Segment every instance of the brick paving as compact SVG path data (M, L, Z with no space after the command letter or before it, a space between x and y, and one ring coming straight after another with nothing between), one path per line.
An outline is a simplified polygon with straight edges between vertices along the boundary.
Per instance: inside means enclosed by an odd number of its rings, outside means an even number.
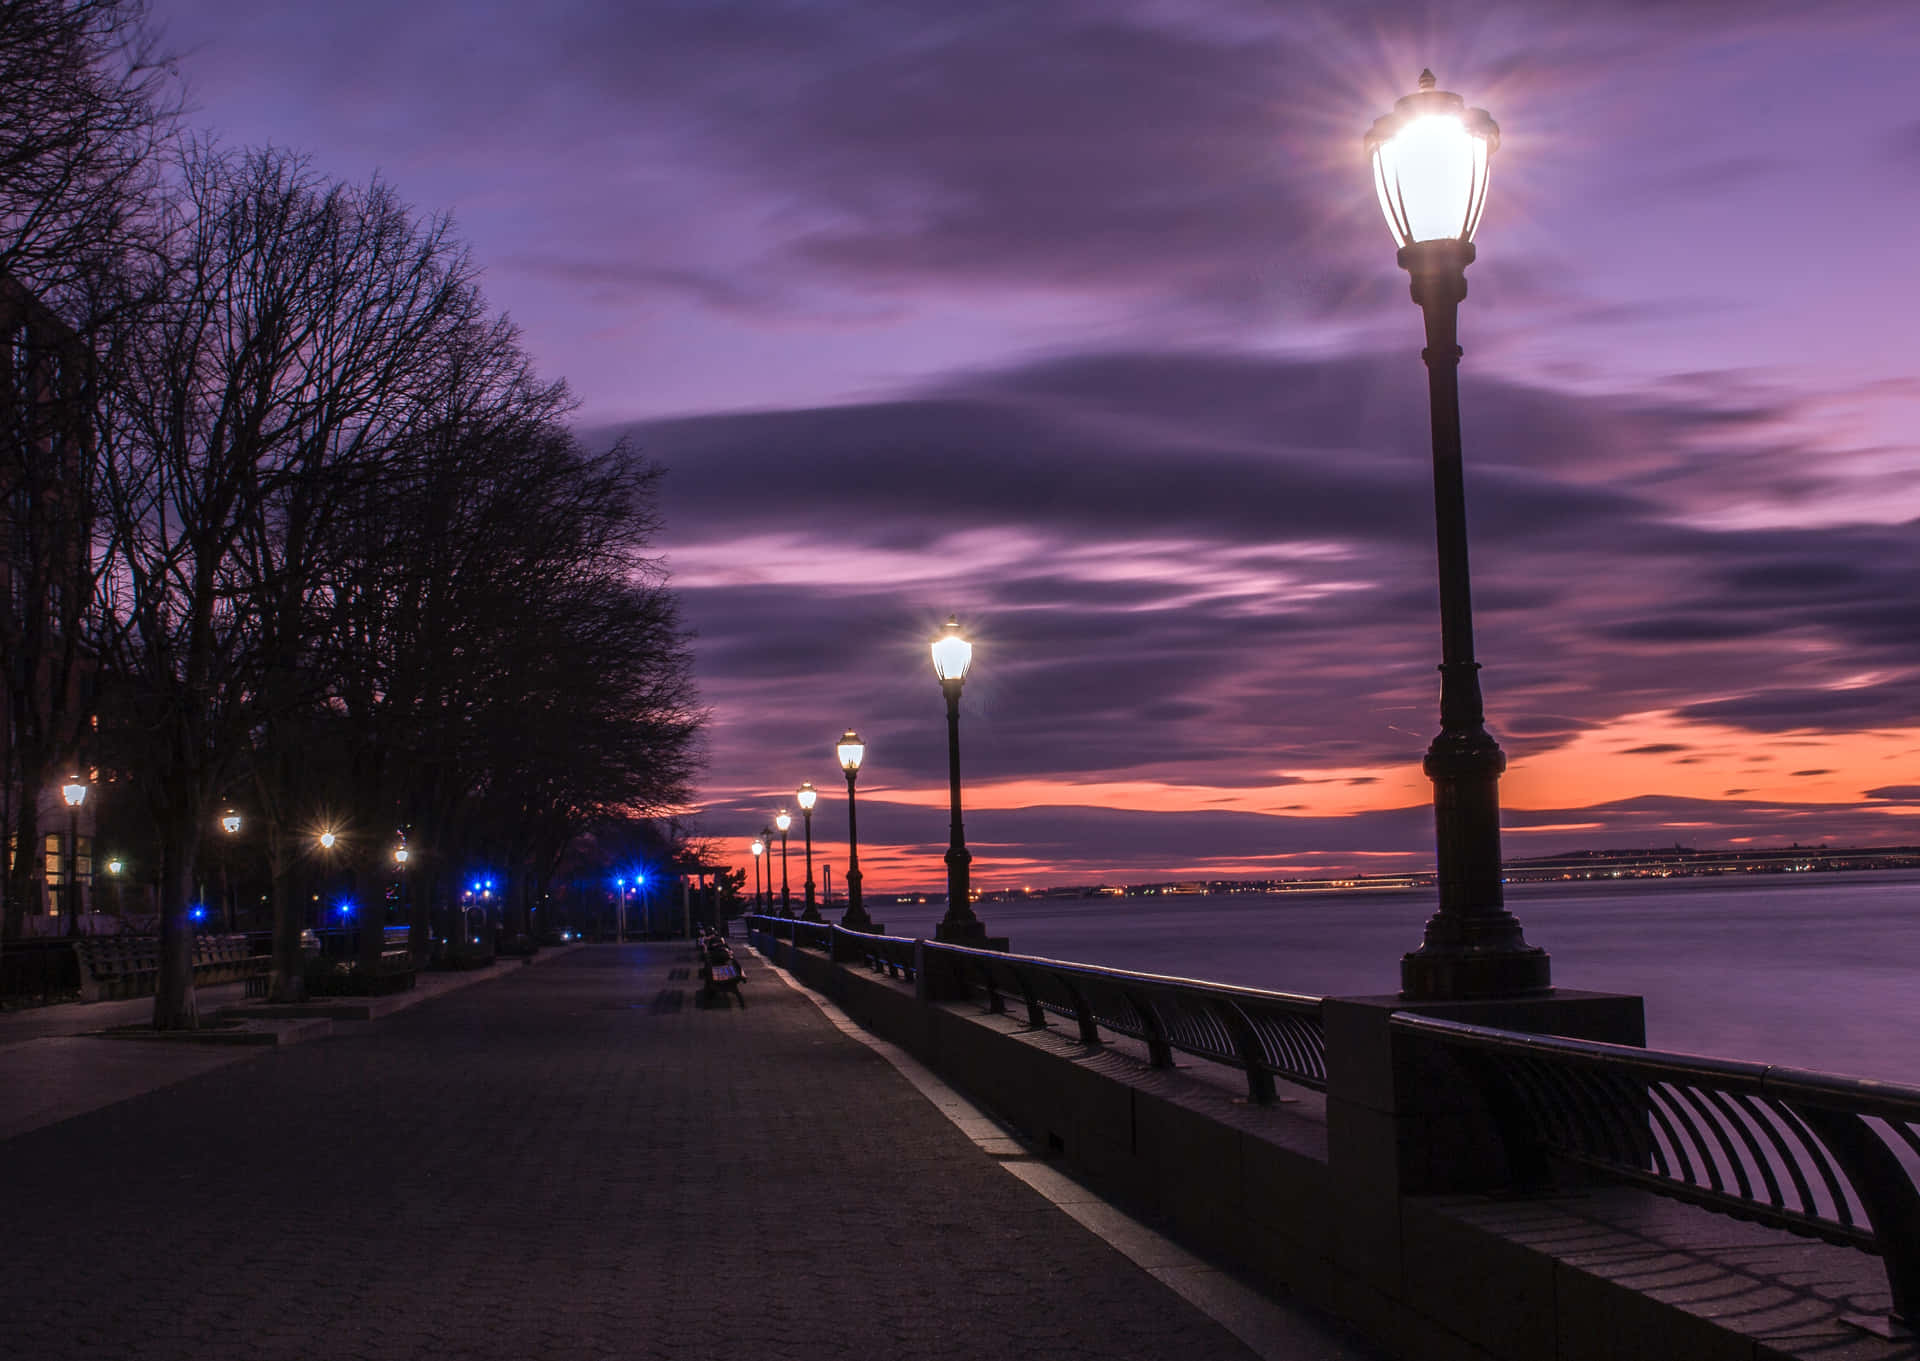
M747 1005L697 1006L687 947L677 944L583 950L319 1043L268 1051L0 1143L8 1256L0 1289L0 1358L341 1358L740 1358L744 1361L846 1357L1244 1358L1253 1355L1232 1336L1000 1168L872 1051L836 1031L813 1004L759 969L745 986Z

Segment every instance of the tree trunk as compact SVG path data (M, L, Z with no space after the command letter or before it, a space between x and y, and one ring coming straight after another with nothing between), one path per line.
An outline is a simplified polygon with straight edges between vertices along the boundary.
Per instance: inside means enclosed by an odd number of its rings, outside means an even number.
M13 827L14 847L8 875L3 925L0 929L0 937L12 942L21 939L24 933L24 919L29 905L37 899L37 877L35 873L40 854L37 798L23 780L22 794Z
M432 932L432 907L437 891L439 876L437 872L423 872L416 870L404 882L409 929L409 947L417 970L427 968L431 958Z
M193 977L194 930L189 914L194 873L193 837L174 828L163 851L163 890L160 913L159 969L156 985L152 1026L157 1030L193 1030L200 1026Z
M304 923L304 909L298 897L292 871L290 850L283 832L277 825L270 825L267 832L273 915L273 961L269 995L271 1002L295 1003L307 1000L304 982L304 957L301 940Z

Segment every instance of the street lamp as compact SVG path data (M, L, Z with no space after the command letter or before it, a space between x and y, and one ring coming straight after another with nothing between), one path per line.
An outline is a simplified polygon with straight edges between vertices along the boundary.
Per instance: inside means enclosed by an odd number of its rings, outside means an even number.
M961 806L959 755L959 702L963 683L970 667L972 646L961 634L957 616L950 616L940 636L931 643L932 662L946 701L950 783L950 845L945 857L948 870L948 903L946 912L936 929L937 940L976 945L984 944L986 930L970 908L970 854L965 845Z
M338 838L332 830L323 830L318 837L318 843L324 850L330 850L337 844Z
M804 832L806 877L804 885L804 898L803 919L812 922L821 921L815 898L815 884L811 852L811 813L817 801L817 792L809 781L803 782L796 793L796 799L802 811Z
M857 776L867 749L855 730L848 728L836 744L836 756L845 775L848 792L848 823L849 827L848 864L844 877L848 902L848 908L840 923L845 929L864 932L874 932L878 930L865 911L862 898L862 874L858 863L855 785Z
M624 937L626 920L627 892L627 880L623 877L617 877L616 883L619 893L616 922L616 943L624 943Z
M756 837L752 842L750 848L752 854L755 873L754 906L756 912L761 911L761 870L762 858L766 850L766 845L762 839Z
M223 908L228 931L237 931L237 904L232 891L230 867L231 850L223 845L220 860L220 867L222 872ZM238 836L243 824L242 816L229 808L221 817L221 826L229 839Z
M788 834L791 822L791 816L786 810L782 809L775 815L774 824L781 836L782 872L781 909L783 916L791 917L790 899L788 875Z
M77 841L77 823L78 813L87 796L89 786L75 774L62 788L62 796L69 810L69 824L66 848L66 864L64 878L66 905L68 913L67 934L74 937L80 936Z
M1467 108L1461 96L1436 89L1432 72L1422 70L1417 91L1398 100L1392 113L1377 120L1365 138L1379 198L1425 321L1429 377L1442 633L1441 731L1428 750L1423 766L1434 785L1439 909L1428 921L1422 946L1402 959L1402 995L1415 1001L1499 997L1545 990L1551 985L1548 954L1526 942L1519 921L1503 907L1497 780L1506 766L1504 754L1486 729L1473 643L1458 397L1457 307L1467 293L1465 270L1476 258L1473 238L1485 205L1490 157L1499 145L1499 131L1485 110Z

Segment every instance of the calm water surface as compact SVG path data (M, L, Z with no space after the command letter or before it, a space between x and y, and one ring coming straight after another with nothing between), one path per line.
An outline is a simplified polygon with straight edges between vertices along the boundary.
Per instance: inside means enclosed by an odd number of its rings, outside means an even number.
M1529 941L1549 949L1559 986L1642 994L1652 1046L1920 1083L1920 873L1894 872L1509 886L1508 905L1523 921ZM1434 900L1429 892L1399 894L1139 898L983 904L982 919L1017 952L1311 994L1356 994L1396 991L1400 954L1417 946ZM931 904L875 907L890 934L930 935L943 907Z

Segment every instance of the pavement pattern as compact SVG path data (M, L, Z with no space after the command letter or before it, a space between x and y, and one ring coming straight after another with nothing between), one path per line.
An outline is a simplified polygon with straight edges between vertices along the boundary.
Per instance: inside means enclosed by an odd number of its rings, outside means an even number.
M878 1055L837 1030L810 1001L751 964L743 1001L701 1006L689 948L675 944L582 950L317 1043L268 1050L0 1143L9 1260L0 1278L0 1358L341 1358L645 1358L804 1361L830 1357L1251 1358L1233 1336L995 1163Z

